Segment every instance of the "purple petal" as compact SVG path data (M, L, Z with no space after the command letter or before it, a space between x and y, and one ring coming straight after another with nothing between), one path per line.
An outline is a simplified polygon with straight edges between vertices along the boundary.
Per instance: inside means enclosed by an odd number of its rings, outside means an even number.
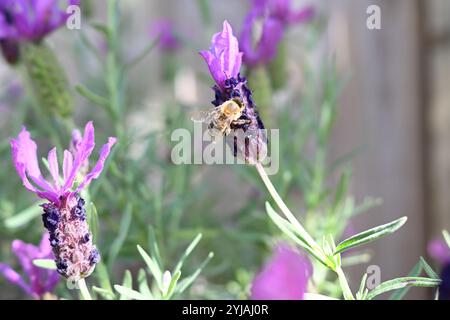
M275 255L269 261L264 268L254 279L252 283L251 294L251 298L255 300L301 300L307 288L308 281L312 273L312 266L308 258L302 255L291 247L285 245L281 245L277 247Z
M283 36L284 29L282 23L275 19L271 18L264 18L263 24L263 28L261 36L254 46L253 43L253 31L258 19L263 18L260 12L252 11L246 17L240 39L241 47L244 53L243 57L246 64L252 67L261 64L268 64L276 55L278 46Z
M20 263L23 270L28 276L32 275L33 271L33 266L32 261L34 257L38 256L39 250L38 248L31 244L27 244L20 240L14 240L12 243L12 250L19 260Z
M309 21L314 17L315 13L315 9L313 6L309 6L296 12L290 12L290 13L288 17L288 22L291 24L300 23L304 23Z
M54 183L55 189L58 189L60 185L59 178L59 169L56 148L52 148L54 149L51 149L48 155L48 160L50 172Z
M32 291L29 285L26 284L21 276L15 271L12 268L5 264L0 263L0 274L2 274L4 278L10 282L11 283L18 286L24 290L28 295L33 295Z
M450 249L446 243L445 241L439 239L431 241L428 245L427 250L430 256L435 259L442 265L444 265L450 262Z
M117 139L113 137L109 137L111 138L108 138L108 143L103 146L100 152L100 156L96 164L89 174L87 174L83 182L78 186L77 191L81 190L85 187L90 184L90 183L93 179L97 179L100 174L103 170L104 164L111 150L112 146L116 143Z
M240 71L242 60L242 54L239 50L239 44L237 39L233 34L231 25L225 20L223 24L223 28L222 32L217 33L213 36L211 46L209 51L201 51L200 53L208 65L211 74L217 84L222 88L224 87L225 80L232 77L236 77Z
M57 197L52 186L43 178L38 165L37 156L37 147L35 142L30 138L30 134L24 126L17 139L11 139L12 156L14 165L18 174L22 180L24 186L30 191L37 193L38 196L46 198L52 201L53 199ZM40 190L31 184L28 179L28 175L34 183L43 190Z
M70 173L72 171L73 163L73 157L72 153L67 150L64 151L63 170L63 177L64 181L67 181Z
M93 150L95 146L95 134L92 120L86 124L84 133L82 141L79 143L77 153L75 156L72 167L70 173L65 181L63 189L61 191L62 193L66 191L71 188L76 178L78 172L81 166L83 165L84 161L88 159Z

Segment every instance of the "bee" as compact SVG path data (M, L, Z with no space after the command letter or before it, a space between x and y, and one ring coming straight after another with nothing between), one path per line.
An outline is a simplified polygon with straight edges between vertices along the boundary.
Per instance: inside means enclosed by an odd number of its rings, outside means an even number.
M229 135L233 128L245 125L251 123L251 120L247 119L241 119L245 107L240 98L233 98L216 107L205 110L197 111L192 115L191 120L195 122L202 122L207 124L209 135L215 139Z

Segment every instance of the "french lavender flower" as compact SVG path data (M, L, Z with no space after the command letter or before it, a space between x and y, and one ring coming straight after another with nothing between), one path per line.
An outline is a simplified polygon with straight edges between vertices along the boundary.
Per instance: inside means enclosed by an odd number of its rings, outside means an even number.
M58 273L55 271L41 268L34 265L32 260L39 259L53 259L52 247L50 245L48 239L48 233L45 233L40 242L39 246L26 243L20 240L14 240L12 243L12 251L18 259L22 268L24 274L28 281L25 281L23 277L8 265L0 263L0 273L11 283L18 286L26 292L31 297L35 299L40 299L48 297L53 291L59 280Z
M176 34L174 25L171 21L166 18L161 18L153 23L150 28L150 36L158 39L158 46L161 51L165 52L172 53L178 50L182 46Z
M444 265L448 263L450 263L450 249L447 245L445 241L440 239L437 239L430 242L427 247L427 250L430 256L436 260L442 265Z
M92 237L86 219L85 201L80 195L81 191L88 186L93 179L97 179L102 171L106 160L112 147L116 143L116 138L110 137L105 145L101 149L98 161L89 173L85 174L80 172L91 154L95 146L94 139L94 127L92 122L88 122L85 128L83 137L76 145L76 153L65 150L62 171L62 179L61 179L56 151L56 147L49 151L47 160L52 181L45 180L39 168L37 157L37 147L35 142L30 138L30 134L24 127L16 140L12 138L11 143L13 162L17 172L27 190L36 193L38 197L48 200L48 203L42 205L43 211L42 217L44 226L49 232L49 240L52 247L58 272L70 280L76 281L91 274L100 258L99 253L92 242Z
M25 70L38 103L44 109L63 117L69 116L73 108L73 99L69 92L67 78L64 72L52 50L45 45L45 37L63 25L70 15L66 11L69 5L80 5L80 0L0 0L0 47L6 61L11 64L22 62L27 66Z
M254 0L251 9L245 18L240 38L241 48L244 53L244 60L245 64L252 68L261 65L266 65L274 59L277 54L279 45L283 38L285 30L292 24L304 22L310 20L314 13L313 7L307 7L298 11L292 10L292 5L290 0ZM258 26L261 30L257 33Z
M238 120L232 122L230 127L235 133L233 146L235 156L241 155L247 163L254 164L261 161L267 153L267 139L263 133L264 125L257 112L255 104L252 98L252 91L248 88L246 78L240 76L240 72L243 54L239 49L239 44L237 39L233 34L232 28L228 22L224 21L223 26L223 30L213 36L211 46L209 51L201 51L200 54L208 65L210 73L216 84L213 88L215 94L215 98L212 104L217 108L232 100L237 102L244 107L242 112ZM240 135L241 131L245 135Z
M307 289L307 285L312 273L312 265L308 258L289 246L282 244L277 247L273 256L260 273L255 276L251 286L251 298L255 300L302 300Z

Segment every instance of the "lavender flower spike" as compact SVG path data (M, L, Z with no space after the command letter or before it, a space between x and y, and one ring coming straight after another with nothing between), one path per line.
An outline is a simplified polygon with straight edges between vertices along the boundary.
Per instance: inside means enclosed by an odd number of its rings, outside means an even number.
M20 240L14 240L12 243L12 250L17 257L20 263L25 276L28 278L28 282L8 265L0 263L0 272L8 281L24 290L29 296L35 299L41 299L52 292L60 279L56 271L43 269L38 267L33 264L33 259L50 259L54 258L51 247L48 241L48 233L45 233L43 236L39 246L25 243Z
M308 258L302 255L289 246L283 244L278 246L274 255L259 274L253 279L251 290L251 298L255 300L302 300L307 288L308 281L312 273L312 266Z
M217 84L213 88L216 97L212 103L215 107L219 107L228 101L232 100L237 101L245 107L237 121L232 122L230 127L234 133L233 150L235 157L240 156L247 163L253 165L263 160L267 154L267 139L263 131L264 127L263 123L259 116L254 102L252 96L252 91L248 88L246 78L240 76L240 70L242 63L242 54L239 50L239 44L237 40L233 35L231 27L227 21L223 22L223 31L214 35L212 41L210 51L202 51L201 53L208 65L211 75Z
M77 143L76 154L65 149L61 177L55 148L50 151L47 160L52 181L45 180L38 165L36 143L30 138L30 134L24 127L17 139L11 139L13 162L25 188L35 193L40 197L50 201L42 206L44 212L42 216L44 226L50 233L49 240L55 255L58 272L67 278L74 280L86 277L92 272L99 259L99 254L92 242L92 238L86 220L85 200L78 195L94 179L98 178L112 147L116 143L116 138L110 137L107 143L101 149L98 161L89 173L85 174L84 169L87 161L95 146L94 139L94 128L91 121L86 126L82 140Z
M47 35L55 30L64 24L68 17L65 9L70 5L80 5L80 0L66 0L61 2L60 0L0 0L0 40L8 39L18 41L22 41L39 42ZM60 3L64 3L63 7Z
M224 21L223 26L223 30L213 36L211 46L209 51L201 51L200 54L205 60L208 65L211 74L218 86L223 89L225 88L225 81L230 78L237 78L238 74L239 74L242 62L242 57L243 53L239 51L239 46L237 38L233 34L232 28L228 22Z

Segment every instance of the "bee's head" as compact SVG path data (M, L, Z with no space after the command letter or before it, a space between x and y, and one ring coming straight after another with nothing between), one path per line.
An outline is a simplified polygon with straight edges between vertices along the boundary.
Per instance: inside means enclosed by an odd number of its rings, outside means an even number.
M222 110L225 115L230 116L234 115L238 113L242 112L243 106L242 102L238 99L235 99L237 98L226 101L222 106Z

